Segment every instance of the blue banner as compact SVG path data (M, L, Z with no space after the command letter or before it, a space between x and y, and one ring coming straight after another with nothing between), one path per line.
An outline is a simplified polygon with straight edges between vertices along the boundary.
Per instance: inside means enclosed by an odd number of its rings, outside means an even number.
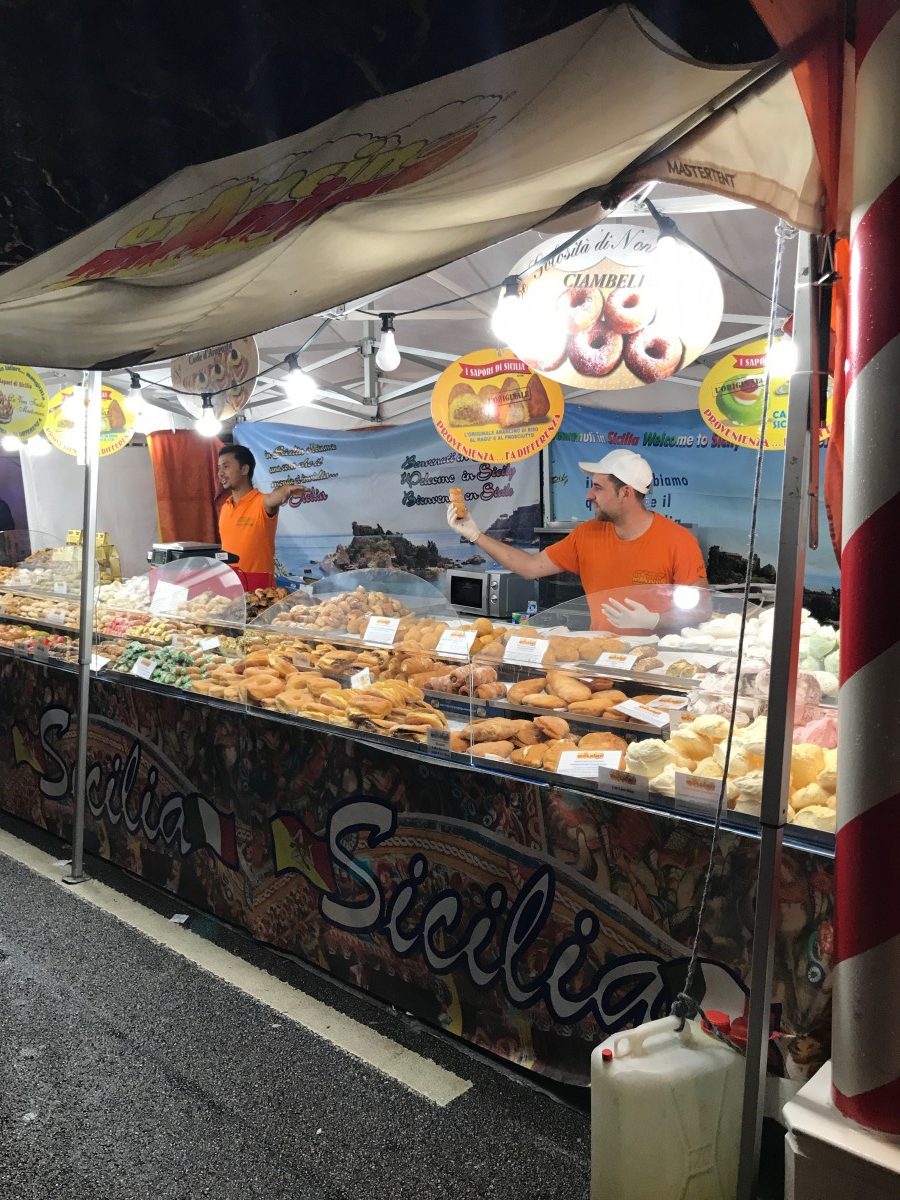
M539 461L536 456L516 464L493 465L473 462L450 450L428 420L403 426L357 431L325 431L272 423L242 423L235 428L235 439L252 451L258 461L253 483L264 492L288 483L306 487L305 495L291 500L280 512L276 543L276 571L281 576L317 578L332 571L371 564L355 559L378 557L371 565L388 565L384 555L395 554L398 565L430 571L465 562L474 566L490 565L477 549L451 532L445 518L449 486L461 486L473 516L482 529L503 540L526 546L532 543L534 526L539 524ZM378 528L406 538L409 546L397 539L387 545L377 532Z
M746 556L756 458L755 451L733 446L712 433L696 410L663 414L614 412L568 403L563 426L550 448L551 493L548 517L557 520L583 520L592 514L586 496L588 478L578 465L580 461L596 462L614 448L630 449L644 456L654 471L654 484L646 504L692 529L707 556L712 546ZM756 549L762 565L776 565L784 452L770 451L764 453ZM839 572L830 543L824 505L820 504L820 547L807 553L806 586L825 590L839 586Z

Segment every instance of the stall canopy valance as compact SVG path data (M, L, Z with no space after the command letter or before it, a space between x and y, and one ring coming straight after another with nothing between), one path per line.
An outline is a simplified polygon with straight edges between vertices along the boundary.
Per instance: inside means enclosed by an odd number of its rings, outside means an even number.
M117 212L0 278L0 357L37 366L82 367L153 361L329 309L462 256L566 212L572 228L599 202L626 193L645 177L664 178L753 202L808 230L821 228L823 186L815 145L795 76L779 59L743 67L718 67L692 60L637 11L621 4L501 56L407 90L361 104L295 136L180 171Z

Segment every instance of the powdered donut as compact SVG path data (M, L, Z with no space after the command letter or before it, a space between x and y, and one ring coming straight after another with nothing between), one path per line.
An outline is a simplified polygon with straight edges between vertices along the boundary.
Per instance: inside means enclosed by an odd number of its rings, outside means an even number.
M683 355L683 344L679 338L656 331L651 327L640 330L625 339L624 356L625 362L634 375L646 383L653 383L669 377L679 368Z
M602 293L592 288L570 287L563 291L557 301L557 306L564 318L568 333L578 333L588 329L599 320L603 312L604 304Z
M602 321L596 321L588 330L574 335L569 341L569 358L575 370L580 374L590 377L600 377L610 374L618 365L621 360L623 351L623 339L621 335L608 329Z
M648 325L655 315L655 305L652 299L644 292L634 289L618 288L611 292L607 297L604 309L604 320L609 329L622 334L632 334Z

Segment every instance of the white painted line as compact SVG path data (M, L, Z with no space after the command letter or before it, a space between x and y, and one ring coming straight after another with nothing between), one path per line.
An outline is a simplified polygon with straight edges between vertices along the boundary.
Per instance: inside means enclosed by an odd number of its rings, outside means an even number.
M282 981L244 961L92 878L72 887L61 882L66 868L35 847L0 829L0 853L58 885L68 896L91 904L216 977L271 1008L276 1012L385 1074L438 1106L445 1106L473 1086L464 1079Z

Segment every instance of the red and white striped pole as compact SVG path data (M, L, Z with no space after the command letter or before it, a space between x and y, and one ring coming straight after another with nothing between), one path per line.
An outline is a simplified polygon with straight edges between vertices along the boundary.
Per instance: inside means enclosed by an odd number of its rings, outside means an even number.
M843 541L841 564L841 655L840 728L836 854L836 935L832 1069L834 1103L843 1114L869 1129L900 1135L900 706L900 314L898 244L900 225L900 91L900 5L897 0L859 0L857 7L855 132L844 473Z

